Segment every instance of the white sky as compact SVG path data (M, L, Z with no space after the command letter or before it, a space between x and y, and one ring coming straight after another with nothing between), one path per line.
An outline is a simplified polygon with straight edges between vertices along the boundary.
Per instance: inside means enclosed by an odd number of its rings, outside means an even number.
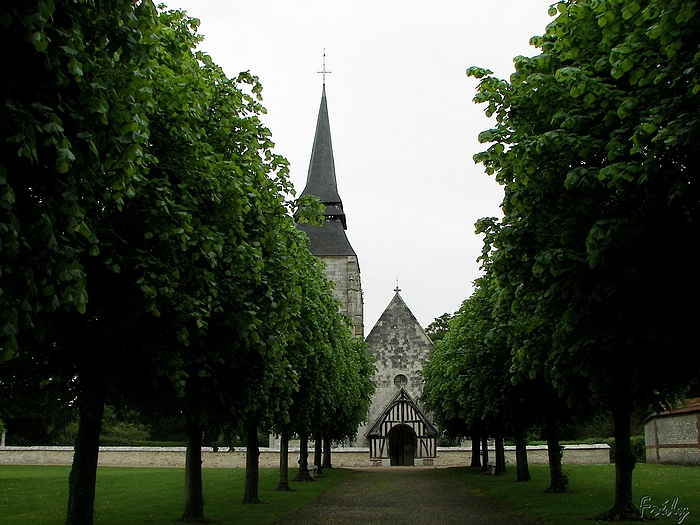
M299 194L304 189L322 89L322 56L326 49L326 88L338 186L347 218L349 239L359 258L365 305L365 336L369 333L393 296L397 277L402 297L423 327L445 312L453 313L471 293L473 281L481 274L477 261L484 241L474 233L474 223L484 216L501 216L502 189L471 157L485 148L477 142L478 132L493 126L483 113L484 106L472 103L477 81L466 77L465 70L472 65L490 68L498 77L507 78L513 70L512 59L518 55L534 55L537 51L529 45L530 36L541 35L551 19L546 13L552 0L165 0L169 8L183 9L202 22L198 31L206 37L201 47L231 77L247 69L259 77L263 86L263 104L269 112L263 120L272 133L276 151L291 162L291 178Z

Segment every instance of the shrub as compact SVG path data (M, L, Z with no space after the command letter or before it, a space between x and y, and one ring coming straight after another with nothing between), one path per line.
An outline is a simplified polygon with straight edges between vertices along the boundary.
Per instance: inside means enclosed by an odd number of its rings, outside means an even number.
M635 457L638 461L646 461L646 451L645 436L641 435L642 436L632 436L631 441L632 450Z
M441 433L437 439L437 446L444 447L456 447L462 445L462 439L460 438L447 435L448 434Z
M642 434L637 436L632 436L630 440L631 448L636 460L642 462L646 461L646 453L645 438ZM616 449L615 444L615 438L610 438L603 441L609 445L611 449L610 453L611 457L611 461L615 461L615 453Z

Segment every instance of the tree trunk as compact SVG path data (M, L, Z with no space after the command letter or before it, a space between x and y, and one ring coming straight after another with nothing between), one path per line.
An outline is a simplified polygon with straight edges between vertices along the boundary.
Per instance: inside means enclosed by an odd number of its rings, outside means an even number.
M481 460L480 453L481 455L480 442L480 438L479 434L474 434L472 437L472 447L471 462L470 467L481 467Z
M331 458L332 460L332 452L331 447L332 443L330 439L324 437L323 444L323 469L329 469L333 468Z
M96 477L99 451L99 441L106 391L105 387L99 386L95 389L87 389L79 395L82 399L78 400L79 420L78 434L76 439L72 467L69 478L69 492L66 525L93 525Z
M531 477L529 471L527 451L527 443L525 435L525 432L522 427L518 427L515 431L516 461L517 482L523 482L530 481Z
M258 428L256 423L249 423L246 429L246 461L245 484L243 504L257 504L261 502L258 495L259 475L259 455Z
M494 475L503 475L506 473L505 454L503 433L500 429L495 432L495 468Z
M552 416L548 416L546 422L546 426L548 453L550 476L550 487L544 492L549 493L564 493L569 492L568 487L568 476L563 472L562 465L562 448L560 444L558 422L556 418Z
M611 409L614 425L615 449L615 499L613 507L609 510L595 517L599 521L645 521L634 504L632 498L632 477L636 462L636 459L632 452L630 441L630 434L631 418L633 410L633 401L625 396L614 396L611 405Z
M288 460L289 438L289 434L287 430L283 430L280 435L280 456L279 479L276 491L290 491L292 490L289 485L288 474Z
M323 474L322 469L323 452L322 447L323 440L322 437L322 433L319 432L315 437L314 458L314 464L316 467L316 475L318 476Z
M185 472L185 504L182 516L181 521L190 523L204 520L204 510L202 474L202 460L201 453L203 434L203 426L195 420L188 420L185 425L187 440Z
M481 446L483 458L481 472L487 473L488 471L489 454L488 451L488 436L485 431L481 436Z
M308 433L300 433L300 446L299 469L297 476L292 480L300 482L313 481L313 478L309 475L308 468Z

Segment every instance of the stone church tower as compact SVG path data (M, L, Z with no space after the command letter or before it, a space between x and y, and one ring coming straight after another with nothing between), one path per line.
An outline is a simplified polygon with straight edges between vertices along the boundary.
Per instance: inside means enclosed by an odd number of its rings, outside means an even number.
M322 226L313 226L299 222L296 227L306 233L310 240L309 250L314 255L326 263L325 273L328 279L335 283L334 296L341 304L341 311L353 322L355 337L364 337L363 314L363 300L358 259L345 233L347 226L341 198L338 193L331 138L325 87L324 83L306 185L301 195L312 195L318 197L325 206L325 220Z

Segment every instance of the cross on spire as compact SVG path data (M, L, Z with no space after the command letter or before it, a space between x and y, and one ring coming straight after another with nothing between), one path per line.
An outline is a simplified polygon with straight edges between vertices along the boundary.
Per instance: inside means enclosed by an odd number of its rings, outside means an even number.
M401 289L399 287L399 279L397 275L396 280L396 288L393 290L397 293L401 291Z
M323 67L322 71L317 71L317 73L319 73L323 74L323 84L325 87L325 77L326 73L333 73L330 71L326 70L325 58L326 56L325 49L324 47L323 58Z

